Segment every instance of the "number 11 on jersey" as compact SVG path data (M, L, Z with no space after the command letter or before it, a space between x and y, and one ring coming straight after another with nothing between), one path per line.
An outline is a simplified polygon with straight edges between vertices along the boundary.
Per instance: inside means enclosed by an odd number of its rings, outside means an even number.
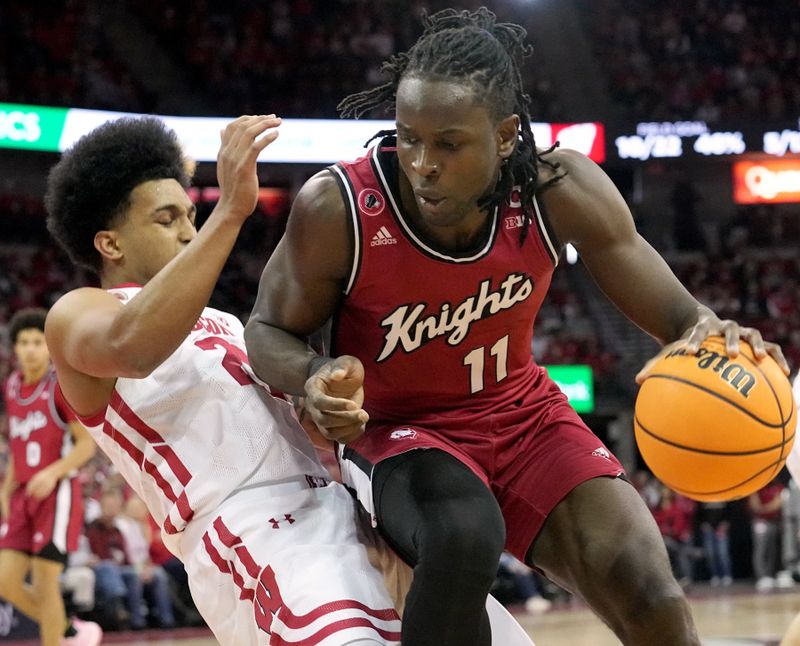
M473 394L481 391L485 388L484 381L484 371L486 360L486 346L480 346L467 354L463 360L463 365L470 367L470 393ZM490 349L490 355L495 358L495 380L497 384L507 377L507 365L508 343L509 335L505 335L496 342Z

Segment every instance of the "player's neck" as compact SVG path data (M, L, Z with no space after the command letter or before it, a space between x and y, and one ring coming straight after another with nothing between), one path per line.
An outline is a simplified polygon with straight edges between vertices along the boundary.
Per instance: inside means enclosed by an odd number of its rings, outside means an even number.
M404 216L416 231L435 246L450 250L464 251L481 246L485 238L491 216L487 211L483 211L476 205L473 212L464 214L458 222L437 226L427 222L419 210L409 183L400 179L400 199Z
M139 277L134 277L128 272L121 271L115 267L111 268L106 268L100 275L100 284L102 289L111 289L123 285L129 285L133 284L140 285L144 285L146 281Z
M25 385L30 385L35 384L41 381L47 373L49 368L49 363L45 363L40 367L28 370L24 369L21 370L22 380Z

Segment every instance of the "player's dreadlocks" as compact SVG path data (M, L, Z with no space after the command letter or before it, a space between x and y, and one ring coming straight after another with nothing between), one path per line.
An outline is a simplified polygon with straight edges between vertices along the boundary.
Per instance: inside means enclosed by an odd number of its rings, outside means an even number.
M542 158L556 147L538 154L530 124L528 109L530 98L524 91L520 69L523 58L532 52L532 47L525 44L526 30L519 25L511 23L497 23L495 14L482 6L475 12L446 9L430 15L423 15L424 32L408 52L393 55L381 68L392 77L387 83L369 90L348 96L338 106L341 115L358 118L366 112L383 105L395 106L397 88L402 78L411 78L465 82L474 88L476 96L489 111L492 118L498 121L514 113L520 117L520 135L512 155L501 167L501 175L494 191L479 204L483 208L489 210L501 204L515 186L520 186L521 198L527 217L521 236L521 243L525 239L532 215L531 208L534 193L561 179L565 173L560 171L540 186L538 182L538 163L542 162L557 172L560 165ZM375 136L390 135L392 131L382 131Z

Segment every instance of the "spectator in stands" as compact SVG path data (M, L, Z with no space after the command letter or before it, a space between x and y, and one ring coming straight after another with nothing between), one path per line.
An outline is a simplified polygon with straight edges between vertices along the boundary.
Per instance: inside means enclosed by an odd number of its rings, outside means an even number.
M662 485L660 502L654 511L654 517L663 537L676 577L683 588L693 583L693 523L696 504L689 499L675 493L666 486Z
M753 569L756 580L756 591L765 592L775 588L775 576L779 568L779 539L782 503L781 495L785 485L778 482L773 482L752 495L748 499L748 505L752 516L753 560Z
M168 576L164 569L153 562L150 556L152 533L149 521L149 514L143 501L132 492L124 506L124 512L116 518L115 525L120 531L124 538L128 560L141 580L145 599L148 603L148 614L154 617L154 623L163 628L171 628L175 626L172 601L168 581Z
M730 523L727 512L727 502L703 502L699 504L698 518L702 535L704 554L707 561L711 586L729 586L732 582L732 570L729 539Z
M498 577L510 579L517 599L523 602L526 611L532 614L540 614L548 611L552 606L552 602L543 596L537 574L523 563L507 552L502 552L500 559Z
M88 526L86 532L93 558L92 563L96 578L96 594L98 605L104 612L103 623L110 629L122 629L128 623L132 629L141 629L146 627L146 623L142 581L130 561L124 535L117 526L123 503L123 495L118 489L110 488L102 493L100 504L102 514Z

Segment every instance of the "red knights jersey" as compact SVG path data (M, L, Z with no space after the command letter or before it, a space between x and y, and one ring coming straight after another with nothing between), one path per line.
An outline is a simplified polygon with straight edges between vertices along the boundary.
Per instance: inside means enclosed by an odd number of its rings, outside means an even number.
M57 383L55 371L50 370L37 384L24 384L22 374L17 371L12 373L5 384L4 395L8 420L9 444L14 466L15 480L21 484L27 483L37 472L65 456L73 447L69 422L77 420L75 415L64 401Z
M490 231L480 247L466 252L443 251L424 239L400 210L398 182L399 168L393 139L384 139L363 158L331 167L354 225L354 258L344 297L335 316L332 334L332 355L356 355L365 365L365 407L374 421L423 423L446 411L477 415L514 401L529 391L541 370L534 362L531 351L534 321L547 291L558 256L538 203L534 200L531 225L522 245L519 240L526 217L515 190L507 202L490 214Z

